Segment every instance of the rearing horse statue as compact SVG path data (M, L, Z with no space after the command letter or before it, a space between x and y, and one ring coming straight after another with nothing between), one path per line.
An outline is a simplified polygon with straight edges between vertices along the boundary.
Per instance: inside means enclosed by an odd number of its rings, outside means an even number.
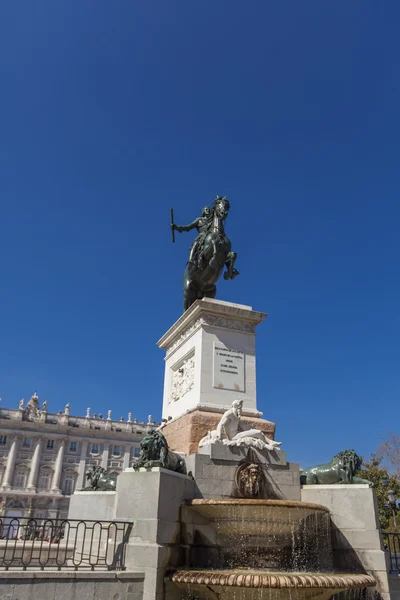
M184 310L188 309L196 300L205 297L214 298L216 294L216 283L220 276L225 265L227 269L224 274L224 279L234 279L239 273L234 267L237 255L231 251L231 242L225 233L224 222L228 215L230 207L230 203L226 197L217 196L211 207L205 207L202 212L202 216L186 226L178 226L173 223L170 228L179 232L197 229L198 235L192 245L184 274L183 288L184 298Z

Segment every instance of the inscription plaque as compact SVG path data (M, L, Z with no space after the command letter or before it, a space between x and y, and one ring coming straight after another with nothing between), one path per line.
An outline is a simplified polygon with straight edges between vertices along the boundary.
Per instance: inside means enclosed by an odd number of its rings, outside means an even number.
M245 355L243 352L228 348L219 342L214 342L213 377L213 386L216 388L236 391L241 392L245 392Z

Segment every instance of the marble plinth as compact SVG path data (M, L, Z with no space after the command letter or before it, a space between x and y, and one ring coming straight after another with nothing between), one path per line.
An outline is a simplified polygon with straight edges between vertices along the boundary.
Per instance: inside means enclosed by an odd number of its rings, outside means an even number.
M251 307L207 298L197 301L182 315L158 342L158 346L166 351L162 418L166 419L179 417L190 411L200 408L219 411L228 409L236 398L243 400L243 415L261 417L256 404L256 380L255 329L266 317L265 313L253 311Z
M192 474L195 479L196 489L196 498L204 498L204 499L237 497L239 493L235 483L236 472L240 464L244 462L255 462L259 464L264 474L263 498L300 501L300 478L299 465L295 463L289 463L286 459L286 453L282 451L260 451L249 448L230 447L220 444L207 444L201 448L199 452L185 458L188 473Z

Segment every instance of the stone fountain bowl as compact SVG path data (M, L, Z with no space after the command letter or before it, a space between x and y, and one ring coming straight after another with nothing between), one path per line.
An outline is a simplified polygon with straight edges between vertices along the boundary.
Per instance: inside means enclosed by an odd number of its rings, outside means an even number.
M228 498L224 499L197 499L189 501L182 508L181 515L182 527L182 542L185 549L185 565L193 569L260 569L271 572L329 572L333 570L333 559L331 543L330 514L327 508L321 505L294 501L266 499L247 499Z
M293 573L268 573L264 571L246 570L178 570L169 574L168 580L183 590L182 595L186 597L188 593L193 597L208 599L220 598L224 600L259 600L265 598L276 600L317 598L321 600L326 600L335 594L349 589L360 590L360 599L362 589L375 586L376 582L372 576L364 574L335 574ZM352 592L352 597L357 598L357 594Z
M302 525L315 521L315 525L309 525L315 529L325 527L329 520L329 510L324 506L318 504L285 500L228 498L226 499L196 499L186 502L186 506L192 511L204 517L207 521L216 523L219 533L234 536L261 536L291 535Z

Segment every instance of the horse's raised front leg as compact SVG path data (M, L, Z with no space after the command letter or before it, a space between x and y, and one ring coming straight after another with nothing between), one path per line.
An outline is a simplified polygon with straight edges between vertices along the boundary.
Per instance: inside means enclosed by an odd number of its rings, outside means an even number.
M234 267L237 256L237 252L229 252L226 259L225 264L227 268L227 270L224 274L224 278L225 280L234 279L240 273Z

